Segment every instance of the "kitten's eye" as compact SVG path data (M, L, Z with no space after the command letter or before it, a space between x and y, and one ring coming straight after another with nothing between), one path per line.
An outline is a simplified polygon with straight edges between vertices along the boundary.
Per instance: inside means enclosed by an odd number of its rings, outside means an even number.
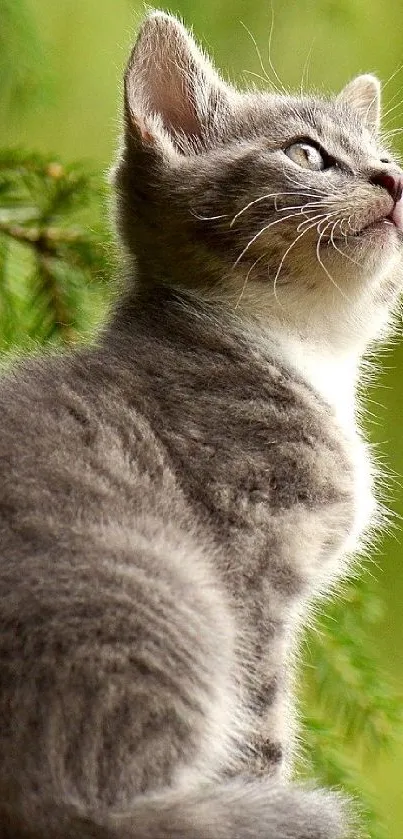
M284 149L285 154L295 163L301 167L317 171L325 169L325 161L323 156L317 147L304 142L297 142Z

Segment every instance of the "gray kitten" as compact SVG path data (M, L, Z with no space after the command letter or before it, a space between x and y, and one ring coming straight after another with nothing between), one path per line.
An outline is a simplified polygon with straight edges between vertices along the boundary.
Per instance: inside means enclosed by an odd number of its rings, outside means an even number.
M352 829L339 796L289 783L294 729L288 686L294 635L311 600L338 580L375 517L370 463L354 421L358 366L372 341L383 337L402 282L402 173L383 148L379 134L380 83L371 76L359 76L334 99L236 91L221 80L179 21L159 12L146 18L125 74L125 129L114 178L117 195L117 225L126 259L127 290L95 347L60 357L25 362L2 381L0 391L1 524L0 617L0 838L18 839L340 839Z

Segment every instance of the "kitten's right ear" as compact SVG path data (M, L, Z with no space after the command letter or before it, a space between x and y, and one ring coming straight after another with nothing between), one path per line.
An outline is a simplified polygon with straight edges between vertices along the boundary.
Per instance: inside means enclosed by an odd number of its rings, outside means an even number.
M154 12L145 20L129 60L124 81L126 130L131 138L143 145L155 144L173 150L184 150L187 144L191 147L205 146L214 131L214 125L218 119L223 120L228 112L231 90L219 77L212 65L197 46L192 37L177 19L162 12Z

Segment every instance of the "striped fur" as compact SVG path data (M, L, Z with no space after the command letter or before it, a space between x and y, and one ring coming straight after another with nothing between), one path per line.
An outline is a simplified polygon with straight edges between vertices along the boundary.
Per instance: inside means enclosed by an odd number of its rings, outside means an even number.
M0 385L0 839L341 839L355 831L339 796L290 784L295 726L289 687L295 634L313 599L329 589L348 569L350 556L374 520L371 467L355 423L355 386L360 355L373 339L383 335L399 289L400 235L357 234L380 213L387 214L390 197L369 181L369 166L384 166L377 136L377 80L364 76L334 100L238 92L225 85L176 19L157 13L146 20L125 76L125 132L115 173L118 228L126 258L127 289L96 346L59 357L22 362ZM289 189L293 170L279 146L294 136L312 136L347 166L327 175L300 170ZM305 216L284 209L320 188L323 211L349 221L349 233L317 250L321 229L312 228L290 249Z

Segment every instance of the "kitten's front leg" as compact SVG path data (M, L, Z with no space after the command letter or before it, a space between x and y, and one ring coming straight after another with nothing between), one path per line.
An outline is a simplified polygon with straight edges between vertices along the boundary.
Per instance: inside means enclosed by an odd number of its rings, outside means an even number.
M341 498L310 513L300 507L281 514L281 527L273 514L266 530L271 529L270 552L264 544L260 555L254 554L255 574L246 573L243 580L237 581L240 594L236 603L241 615L240 625L247 628L248 644L244 643L244 656L239 667L243 677L241 694L249 723L249 733L242 751L242 770L254 775L286 778L290 775L295 747L296 722L293 708L291 684L295 660L293 649L316 592L327 587L329 579L333 579L344 555L346 542L353 520L350 500L341 494Z
M247 772L255 777L268 776L275 778L285 778L289 775L293 749L295 724L290 708L290 701L286 687L286 677L284 668L279 663L277 672L269 677L265 671L263 661L256 672L257 684L251 695L252 718L251 723L251 735L245 751L247 762Z

